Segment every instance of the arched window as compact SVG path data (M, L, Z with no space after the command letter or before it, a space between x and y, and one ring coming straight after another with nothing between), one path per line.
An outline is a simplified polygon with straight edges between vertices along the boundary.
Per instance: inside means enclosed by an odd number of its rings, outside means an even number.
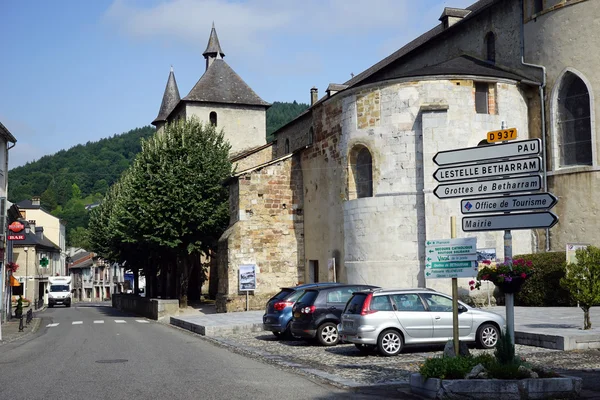
M560 166L592 165L592 152L590 95L586 84L580 77L571 72L566 72L563 76L558 91L556 114L558 141L558 146Z
M372 157L370 151L365 146L357 145L352 150L349 155L349 185L348 192L350 201L357 198L369 197L373 197L373 176Z
M210 124L216 127L217 125L217 113L213 111L209 115Z
M308 145L312 145L314 142L314 131L312 127L309 129L308 138Z
M486 60L492 63L495 63L496 57L495 40L495 36L493 32L488 32L485 38L486 48Z
M290 151L290 145L289 140L290 139L286 138L285 143L285 154L288 154Z

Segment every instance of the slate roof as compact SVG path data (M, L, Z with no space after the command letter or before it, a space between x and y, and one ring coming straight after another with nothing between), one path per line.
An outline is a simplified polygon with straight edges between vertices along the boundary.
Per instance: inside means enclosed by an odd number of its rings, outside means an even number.
M252 105L268 107L270 103L266 102L260 98L224 60L217 58L211 64L196 84L189 93L183 100L188 101L235 104L244 105Z
M171 69L165 89L161 105L159 111L158 115L152 123L154 126L159 122L166 122L167 118L169 115L177 105L181 99L175 78L173 67Z
M9 142L16 143L17 141L16 139L4 125L0 122L0 134L4 136Z
M387 74L385 79L409 78L407 77L428 76L461 75L469 75L481 77L489 77L509 79L519 81L527 79L527 77L519 75L487 62L468 55L463 55L453 59L434 65L396 74ZM377 80L377 73L370 78Z
M217 57L215 56L220 53L220 57L224 57L225 55L222 50L219 42L215 27L213 22L211 31L208 42L207 47L203 54L206 59L209 56Z
M396 61L402 57L433 39L444 32L452 30L459 26L465 21L473 18L482 11L492 5L503 0L480 0L465 9L471 12L462 19L462 20L447 28L444 28L442 24L439 24L435 27L407 44L389 56L380 61L366 70L355 76L344 84L349 86L353 86L357 84Z
M17 203L17 205L19 208L20 209L41 209L41 206L39 205L33 205L32 201L31 199L27 199L25 200L20 201L22 202Z
M55 244L44 236L43 238L38 237L35 233L31 232L25 234L25 239L16 241L13 242L13 246L32 246L42 248L49 250L60 251L60 247Z
M440 20L441 20L445 17L458 17L463 18L467 16L471 11L469 10L457 8L447 7L445 7L443 12L439 19Z

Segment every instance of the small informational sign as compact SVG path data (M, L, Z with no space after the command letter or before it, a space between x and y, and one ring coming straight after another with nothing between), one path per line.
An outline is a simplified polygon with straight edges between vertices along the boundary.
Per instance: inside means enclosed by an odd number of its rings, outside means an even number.
M577 264L576 251L582 249L586 249L588 246L588 244L574 243L568 243L566 246L566 260L568 264Z
M252 291L256 290L256 264L246 264L244 265L240 265L239 270L239 291Z
M487 143L494 143L504 141L517 139L517 128L508 128L505 129L494 131L487 132Z
M9 234L8 236L8 240L25 240L25 235L23 234Z
M426 253L425 274L427 279L455 278L474 277L477 273L476 238L457 238L453 239L430 240L426 241Z

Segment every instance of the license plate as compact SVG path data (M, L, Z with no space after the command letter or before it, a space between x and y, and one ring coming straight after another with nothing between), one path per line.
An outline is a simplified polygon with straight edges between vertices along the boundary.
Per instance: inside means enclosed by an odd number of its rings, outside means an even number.
M295 319L296 318L300 318L301 314L302 313L297 312L295 313L294 314Z
M353 328L354 324L353 321L343 321L343 328Z

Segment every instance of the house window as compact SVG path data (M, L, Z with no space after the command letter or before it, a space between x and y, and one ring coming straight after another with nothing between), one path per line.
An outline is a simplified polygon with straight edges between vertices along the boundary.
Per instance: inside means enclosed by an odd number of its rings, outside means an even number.
M309 129L308 138L308 145L312 145L314 142L314 131L312 127Z
M217 113L213 111L209 115L210 124L216 127L217 125Z
M488 109L489 102L489 87L488 83L475 82L475 100L476 112L480 114L489 114L489 107Z
M285 143L285 154L288 154L290 151L290 145L289 140L290 139L286 138Z
M537 14L543 11L544 7L544 0L534 0L533 3L533 14Z
M560 166L588 165L592 165L592 155L590 99L588 88L584 81L574 73L568 72L564 74L560 84L557 101L557 126Z
M487 61L492 62L490 63L495 63L496 56L495 43L495 36L493 32L488 32L488 33L485 38L486 45Z
M353 199L373 196L373 184L372 157L370 151L365 147L361 145L357 146L351 151L349 159L350 165L349 178L349 200Z

